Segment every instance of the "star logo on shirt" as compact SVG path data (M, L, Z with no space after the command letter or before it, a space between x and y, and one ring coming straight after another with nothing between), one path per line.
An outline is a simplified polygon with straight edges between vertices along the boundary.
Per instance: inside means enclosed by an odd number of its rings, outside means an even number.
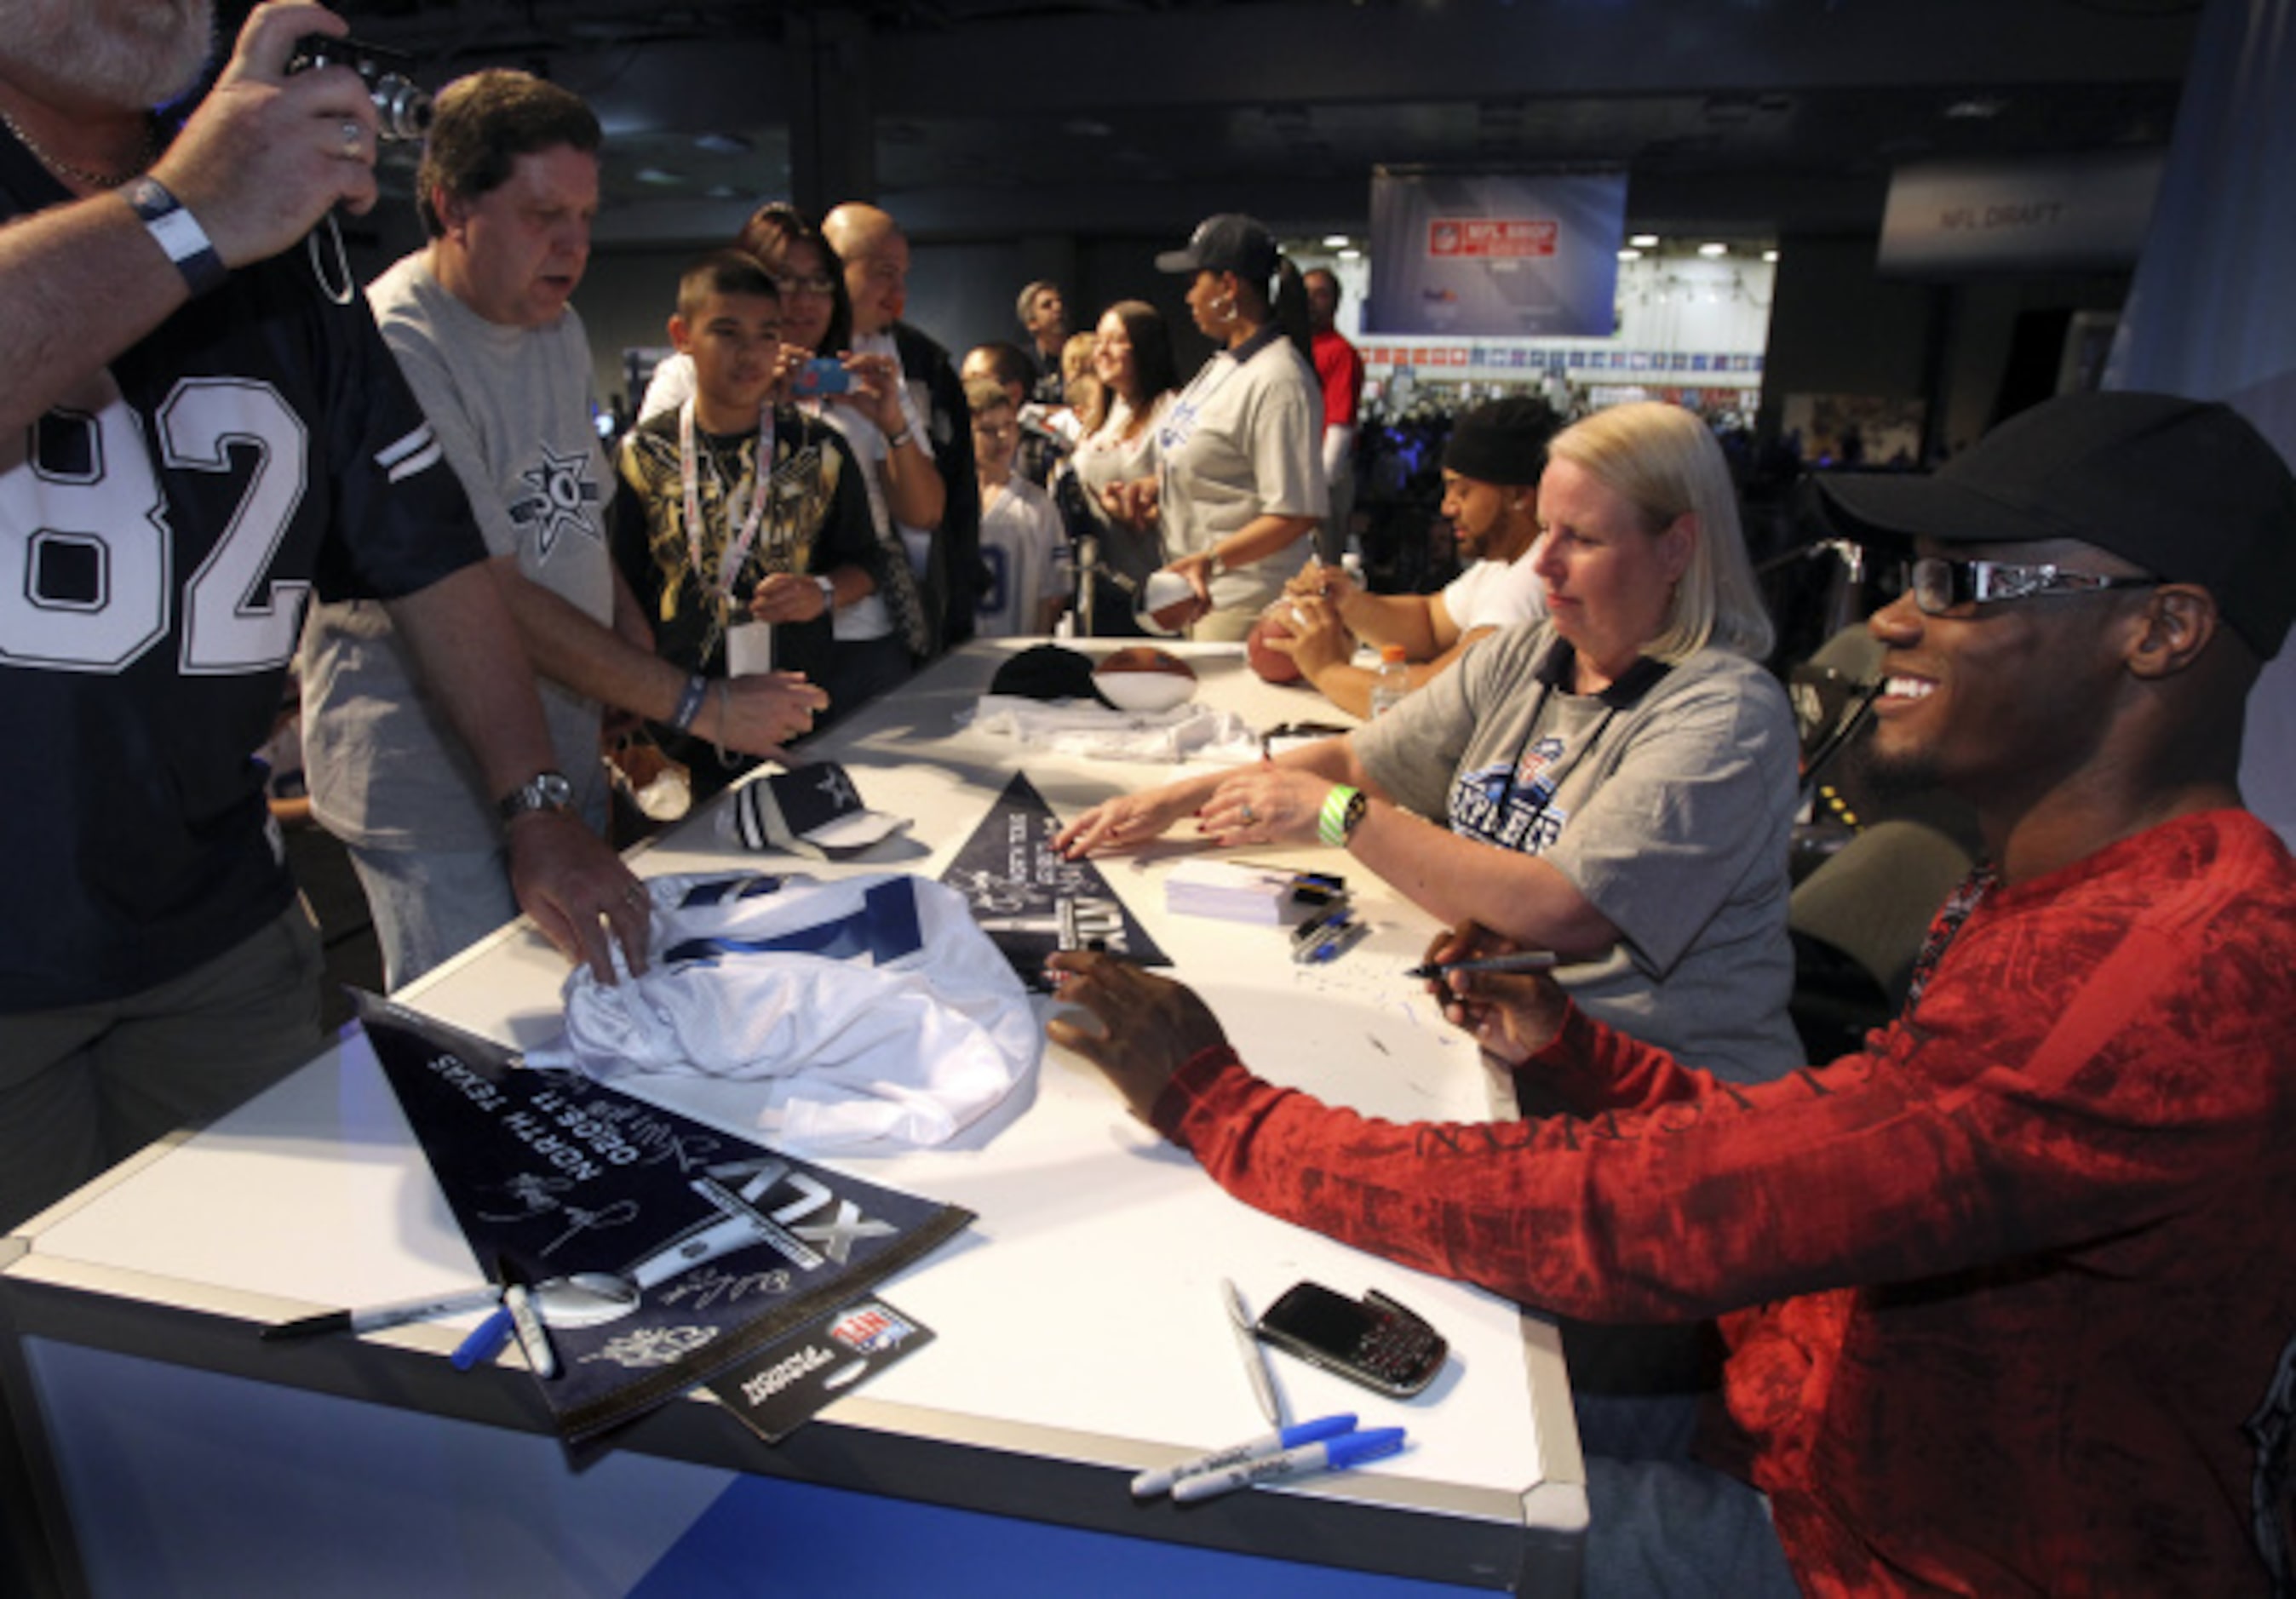
M591 475L591 454L586 450L561 455L545 446L541 447L541 463L521 472L521 481L534 492L512 503L510 517L520 528L536 527L538 552L546 560L562 536L570 531L597 539L601 535L590 511L602 500L601 486Z

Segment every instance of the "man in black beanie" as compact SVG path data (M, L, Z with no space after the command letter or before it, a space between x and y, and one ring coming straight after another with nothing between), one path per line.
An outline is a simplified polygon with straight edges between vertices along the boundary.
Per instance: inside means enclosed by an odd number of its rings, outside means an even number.
M1538 536L1537 485L1560 420L1544 400L1514 397L1486 404L1458 417L1444 452L1442 515L1450 521L1466 570L1434 594L1374 594L1361 587L1342 568L1311 562L1288 584L1286 598L1272 609L1279 627L1262 633L1267 647L1291 657L1303 676L1336 705L1359 717L1367 717L1374 672L1352 663L1358 644L1403 645L1414 688L1447 669L1472 644L1498 627L1538 619L1546 613L1544 590L1527 557Z

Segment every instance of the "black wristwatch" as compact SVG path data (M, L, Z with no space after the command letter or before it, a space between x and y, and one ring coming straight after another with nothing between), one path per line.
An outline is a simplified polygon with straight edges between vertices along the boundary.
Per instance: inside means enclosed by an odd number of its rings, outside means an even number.
M545 770L529 778L526 783L497 800L497 811L505 826L527 815L546 811L572 814L574 795L573 785L564 774L553 770Z

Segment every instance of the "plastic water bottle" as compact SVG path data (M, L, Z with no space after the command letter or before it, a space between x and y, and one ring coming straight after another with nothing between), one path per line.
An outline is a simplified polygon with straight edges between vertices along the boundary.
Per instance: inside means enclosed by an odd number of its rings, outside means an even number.
M1369 696L1369 712L1374 719L1399 703L1410 691L1411 686L1404 647L1398 643L1381 646L1381 660Z

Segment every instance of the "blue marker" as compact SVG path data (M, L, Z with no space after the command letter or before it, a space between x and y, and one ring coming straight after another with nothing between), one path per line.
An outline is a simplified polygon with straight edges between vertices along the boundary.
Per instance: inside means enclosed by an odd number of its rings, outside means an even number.
M1302 958L1306 964L1325 964L1334 959L1367 934L1367 923L1350 921L1332 928Z
M1147 1498L1169 1491L1179 1480L1281 1455L1292 1448L1331 1439L1355 1431L1358 1419L1352 1414L1341 1414L1296 1424L1218 1451L1190 1459L1168 1467L1141 1473L1129 1487L1134 1497Z
M467 1371L480 1362L490 1359L500 1350L513 1331L512 1313L506 1305L498 1305L496 1309L479 1324L453 1353L450 1358L455 1370Z
M1199 1501L1255 1484L1324 1472L1342 1471L1400 1452L1405 1440L1404 1428L1387 1428L1346 1433L1325 1441L1312 1443L1267 1457L1179 1480L1170 1491L1175 1501L1185 1503Z

